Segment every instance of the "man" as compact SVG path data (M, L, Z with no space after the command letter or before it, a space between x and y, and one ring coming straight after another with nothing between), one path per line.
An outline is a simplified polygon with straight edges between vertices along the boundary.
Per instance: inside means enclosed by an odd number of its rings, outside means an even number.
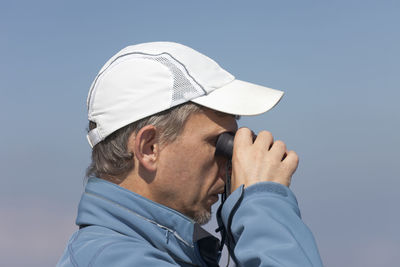
M298 164L298 158L295 152L287 150L283 142L274 140L268 131L261 131L253 142L253 133L247 128L237 129L236 119L238 115L253 115L265 112L273 107L284 94L280 91L237 80L211 59L188 47L176 43L156 42L130 46L122 50L110 59L100 71L93 83L88 96L89 133L88 140L93 149L91 165L88 169L88 181L80 203L76 223L80 228L71 238L57 266L218 266L219 243L199 225L207 222L211 216L211 206L218 201L218 195L224 192L226 177L231 176L231 194L219 209L218 218L224 241L237 265L242 266L322 266L313 236L301 220L295 197L288 187ZM235 133L231 173L227 166L228 160L215 154L217 137L226 132Z

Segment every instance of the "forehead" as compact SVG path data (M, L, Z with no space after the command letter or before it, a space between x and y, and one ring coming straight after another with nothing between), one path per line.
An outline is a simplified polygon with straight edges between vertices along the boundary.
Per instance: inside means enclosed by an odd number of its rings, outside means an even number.
M236 132L237 128L238 128L236 120L236 116L215 111L210 109L206 109L202 112L193 114L188 119L183 130L183 134L209 135L214 134L219 134L223 132Z

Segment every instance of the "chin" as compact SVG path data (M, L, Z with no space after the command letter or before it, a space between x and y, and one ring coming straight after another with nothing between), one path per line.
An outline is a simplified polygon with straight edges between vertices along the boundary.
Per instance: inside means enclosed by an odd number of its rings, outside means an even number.
M211 212L206 210L196 213L193 219L195 222L201 225L203 225L210 221L211 217Z

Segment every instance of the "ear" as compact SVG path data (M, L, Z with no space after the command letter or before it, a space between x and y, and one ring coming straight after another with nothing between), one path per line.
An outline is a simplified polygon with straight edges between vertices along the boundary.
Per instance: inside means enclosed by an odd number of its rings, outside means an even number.
M147 125L141 128L134 138L133 142L128 142L133 145L133 151L135 156L139 162L140 165L149 171L154 172L157 168L157 163L159 152L159 146L157 136L157 128L152 125Z

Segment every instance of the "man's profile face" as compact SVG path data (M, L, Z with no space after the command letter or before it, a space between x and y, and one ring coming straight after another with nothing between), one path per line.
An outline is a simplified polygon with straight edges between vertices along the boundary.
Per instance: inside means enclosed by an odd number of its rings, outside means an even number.
M235 117L230 115L224 115L211 110L206 109L204 113L197 113L189 117L182 132L175 141L168 144L161 150L157 168L156 181L153 188L157 202L172 208L180 212L193 219L200 224L206 223L211 218L211 207L218 199L218 194L222 193L224 189L226 159L215 157L215 146L218 136L224 132L236 132L237 126Z

